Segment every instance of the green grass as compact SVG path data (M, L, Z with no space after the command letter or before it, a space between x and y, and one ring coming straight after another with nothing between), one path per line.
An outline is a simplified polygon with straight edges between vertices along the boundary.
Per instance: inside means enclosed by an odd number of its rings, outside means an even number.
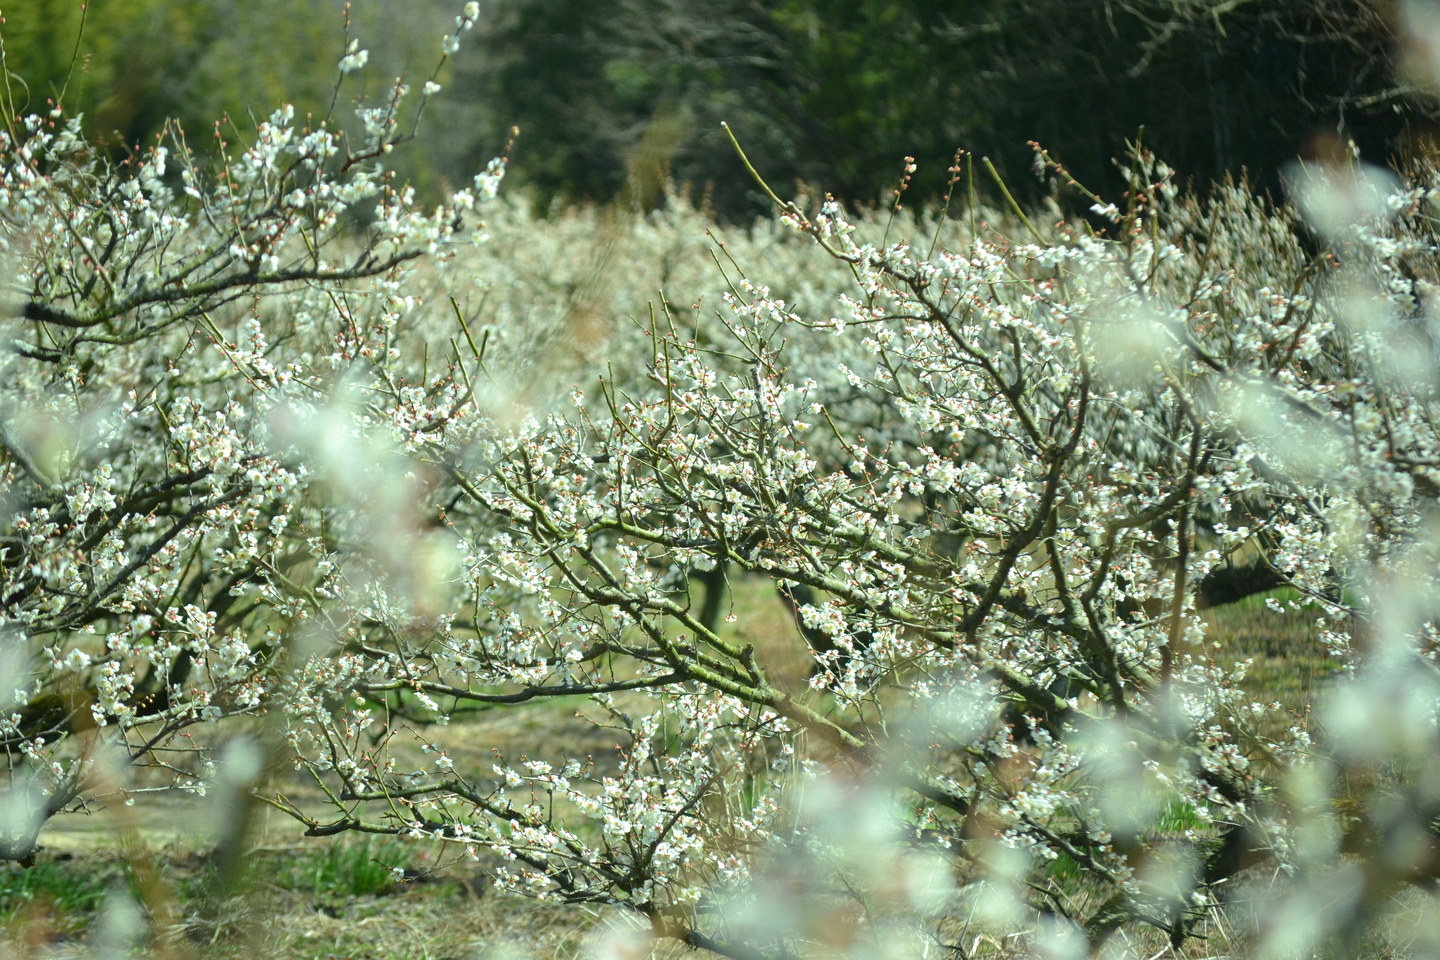
M1157 819L1154 829L1161 834L1178 834L1186 830L1206 827L1205 823L1199 818L1193 805L1187 802L1172 799L1166 802Z
M365 897L389 892L396 884L391 868L405 868L414 854L414 846L395 839L378 839L367 836L357 841L328 843L294 858L281 866L275 881L282 888L326 898L350 898Z
M112 862L97 870L93 862L57 859L38 863L27 869L11 863L0 868L0 920L9 925L22 915L37 910L45 911L59 921L57 927L73 929L86 925L110 892L118 887L134 888L128 869L123 863Z
M1250 661L1239 688L1247 701L1264 705L1279 703L1280 710L1244 718L1245 727L1263 739L1284 742L1292 726L1298 723L1313 729L1312 714L1344 672L1345 664L1319 639L1319 608L1305 601L1291 588L1281 588L1204 611L1207 641L1218 642L1220 647L1209 651L1218 666L1226 667L1244 660ZM1279 610L1266 606L1266 599L1274 599L1282 605Z
M1061 854L1047 864L1045 871L1047 877L1053 880L1064 882L1067 891L1075 882L1084 876L1082 869L1078 863L1067 855Z
M1303 712L1314 703L1317 694L1341 672L1343 666L1318 639L1316 623L1319 613L1312 606L1302 605L1275 610L1266 606L1266 598L1272 598L1283 604L1300 598L1292 589L1282 588L1264 594L1259 594L1235 603L1209 609L1205 614L1210 626L1206 637L1220 642L1222 646L1215 652L1219 660L1253 660L1242 686L1253 698L1262 702L1277 702L1290 711Z
M1297 590L1291 587L1279 587L1272 590L1252 594L1232 603L1223 605L1213 609L1221 609L1235 612L1268 609L1268 601L1272 599L1282 604L1288 604L1304 601L1303 606L1307 607L1313 605L1314 601L1308 600Z
M322 842L294 840L291 844L254 850L233 894L215 899L215 863L209 852L178 842L151 851L163 899L171 902L181 923L179 949L168 954L202 960L399 960L479 957L506 954L576 960L596 913L487 890L474 864L435 861L435 849L384 838L336 838ZM90 936L112 890L128 890L146 913L151 906L132 879L122 851L108 845L89 852L41 853L41 861L28 870L13 865L0 867L0 958L91 957ZM151 931L146 930L131 957L158 955ZM400 884L391 881L391 866L414 867L420 878Z

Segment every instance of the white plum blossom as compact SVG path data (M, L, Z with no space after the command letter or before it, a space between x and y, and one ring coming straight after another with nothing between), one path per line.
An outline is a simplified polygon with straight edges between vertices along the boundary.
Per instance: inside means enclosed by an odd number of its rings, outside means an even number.
M500 887L558 901L628 908L659 935L741 956L783 956L807 916L806 936L843 953L861 928L962 930L999 889L1014 908L1078 926L1095 942L1148 925L1178 945L1202 931L1249 856L1291 878L1286 909L1303 912L1340 877L1359 892L1323 919L1337 931L1363 928L1402 884L1429 898L1440 857L1396 853L1436 845L1435 517L1440 510L1440 391L1435 380L1436 243L1422 202L1440 176L1427 169L1360 221L1327 227L1324 250L1291 213L1227 185L1203 201L1173 188L1173 172L1142 152L1127 160L1128 206L1089 197L1095 218L982 211L985 221L849 216L840 203L781 204L778 215L710 249L705 221L682 203L602 228L593 211L537 223L522 204L485 206L488 235L474 222L477 203L496 200L508 162L497 156L467 189L427 202L388 167L408 89L397 83L388 98L359 105L354 139L280 108L209 168L177 133L120 169L107 166L63 117L34 117L0 134L0 235L13 288L1 386L0 737L14 775L6 797L44 797L36 829L0 844L0 858L25 860L50 814L130 794L87 771L92 743L182 790L225 785L220 733L264 714L293 765L326 789L299 797L260 787L260 797L317 835L352 829L496 854ZM1250 695L1244 656L1219 644L1207 602L1245 573L1274 588L1253 615L1304 620L1317 657L1334 665L1336 696L1308 712ZM548 743L479 763L438 733L468 711L552 701L581 708L604 748ZM594 264L652 260L667 289L616 305ZM472 2L442 46L447 57L480 14ZM755 921L767 903L793 919L778 928ZM352 42L340 70L362 69L368 54ZM757 630L739 595L771 618Z
M368 50L358 48L358 40L352 40L347 49L346 54L339 63L339 68L342 73L351 73L361 69L367 64L369 56Z

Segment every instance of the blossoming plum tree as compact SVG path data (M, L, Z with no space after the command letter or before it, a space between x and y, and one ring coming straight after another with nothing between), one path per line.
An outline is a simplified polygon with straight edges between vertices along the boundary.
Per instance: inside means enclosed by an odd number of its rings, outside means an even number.
M471 211L499 185L504 160L428 212L386 170L408 90L400 83L385 105L360 108L361 134L277 111L241 150L219 143L213 167L197 162L180 131L116 169L98 161L62 114L6 120L0 207L11 298L3 398L3 745L10 759L3 857L28 861L47 816L145 790L122 767L155 765L196 790L211 781L224 722L244 719L318 786L313 800L261 786L256 795L321 837L356 830L437 840L474 855L493 850L500 884L547 898L630 908L656 933L741 958L784 954L797 937L856 952L885 929L955 931L1028 909L1054 936L1099 945L1120 927L1150 926L1180 944L1203 924L1250 857L1268 856L1295 877L1290 902L1299 911L1339 876L1355 891L1327 921L1346 935L1362 929L1391 888L1434 881L1434 729L1432 517L1440 485L1432 364L1435 268L1428 179L1389 188L1359 166L1312 173L1321 237L1232 184L1203 201L1178 193L1167 168L1136 149L1125 210L1095 198L1090 218L1026 215L966 231L964 243L891 242L829 200L813 210L774 198L783 221L854 279L836 317L804 315L730 264L725 311L687 316L663 302L606 371L557 406L505 393L489 340L436 285L479 232ZM1350 673L1318 745L1304 716L1276 724L1277 704L1252 703L1196 606L1198 585L1236 557L1260 557L1318 620L1317 633ZM624 743L614 758L546 750L471 770L431 744L427 730L473 707L586 697ZM790 603L815 665L807 685L781 683L764 651L724 625L717 590L742 576L767 581ZM1330 795L1368 783L1357 813L1336 814ZM1356 717L1382 699L1395 719L1378 731ZM364 69L356 46L341 70Z
M1028 236L978 235L967 249L922 256L908 244L863 245L833 203L813 215L782 204L785 219L855 271L847 318L808 320L740 277L716 329L662 312L645 331L650 357L574 396L573 412L501 417L471 402L389 413L408 457L432 471L434 501L464 552L456 605L430 625L372 580L356 657L311 662L289 737L336 805L329 818L276 799L317 833L354 829L429 837L502 853L501 883L563 900L629 905L660 933L740 956L757 945L780 949L794 929L754 922L756 890L779 860L836 861L824 828L797 826L794 795L821 770L890 790L889 840L936 854L972 896L1009 870L1032 890L1034 908L1068 917L1096 943L1121 924L1150 923L1183 942L1248 855L1263 848L1293 867L1281 773L1307 767L1313 744L1302 720L1278 739L1261 720L1279 708L1242 697L1237 666L1209 642L1193 603L1202 578L1242 550L1258 553L1320 616L1320 636L1342 656L1381 556L1407 557L1427 499L1429 434L1411 423L1404 453L1355 419L1416 402L1417 382L1386 380L1388 346L1360 368L1356 348L1390 328L1335 319L1339 296L1415 309L1417 287L1393 281L1394 261L1427 249L1417 236L1382 238L1364 223L1334 242L1356 266L1332 270L1334 253L1306 254L1295 221L1231 187L1207 204L1177 197L1166 169L1137 154L1129 210L1095 204L1103 225L1019 222ZM417 771L369 745L377 713L322 708L355 691L364 699L403 692L388 714L421 725L460 707L586 694L608 710L629 744L613 768L576 755L498 764L488 773L456 770L447 756ZM722 631L692 590L694 570L767 578L793 598L814 652L815 672L806 692L775 684L755 647ZM1058 861L1082 871L1106 895L1085 907L1044 875ZM472 397L473 387L446 374L426 393ZM1394 204L1415 213L1425 194L1416 187ZM1286 431L1302 431L1310 456L1298 456ZM1378 517L1370 531L1354 525L1359 508Z
M3 567L7 719L0 723L19 811L3 840L4 857L29 860L42 821L83 796L99 742L123 743L127 762L160 762L182 776L200 775L174 741L191 725L260 709L278 649L248 584L285 606L307 548L286 525L310 481L306 467L272 443L266 421L287 387L363 348L346 298L383 296L397 301L404 265L465 236L464 218L480 194L492 195L504 168L499 159L475 183L432 212L417 208L412 190L396 185L383 160L404 137L399 125L408 88L398 83L385 103L358 111L363 130L351 136L326 121L298 125L290 107L279 109L239 148L225 141L217 125L214 167L203 167L179 128L117 168L99 159L58 105L47 115L17 116L7 101L0 138L3 171L0 210L8 288L3 426L7 520ZM310 364L271 364L258 297L294 296L289 319L315 360ZM332 342L313 322L342 315L348 331ZM359 244L337 241L355 234L353 218L362 204L369 219ZM467 29L477 14L472 3L458 23Z

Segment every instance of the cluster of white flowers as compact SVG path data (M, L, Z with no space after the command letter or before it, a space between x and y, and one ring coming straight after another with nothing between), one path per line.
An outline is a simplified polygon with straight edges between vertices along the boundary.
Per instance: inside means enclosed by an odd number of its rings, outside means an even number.
M1440 498L1432 182L1411 183L1359 219L1329 218L1318 254L1292 214L1228 186L1204 202L1176 191L1163 164L1133 156L1127 209L1096 201L1092 219L970 211L988 222L847 219L841 205L788 206L723 252L778 274L767 287L731 266L694 291L690 316L661 300L646 324L614 332L603 372L593 362L608 253L566 276L562 252L524 269L526 238L598 230L581 216L541 226L512 209L491 247L474 252L474 207L497 194L503 158L432 210L386 171L407 91L398 83L386 105L362 109L357 152L331 127L299 128L287 107L207 168L179 135L118 171L96 161L73 123L34 117L0 134L0 238L12 278L0 417L6 521L0 546L0 734L19 793L42 797L42 816L127 788L102 755L200 790L227 717L275 716L294 764L324 784L328 805L265 797L321 836L354 829L442 841L470 855L498 854L501 885L560 900L629 906L660 934L751 956L855 911L847 896L948 932L1008 899L1100 942L1119 928L1150 925L1179 943L1201 928L1248 854L1288 871L1296 911L1343 873L1353 894L1326 917L1335 930L1361 929L1396 883L1433 882L1436 857L1395 851L1392 833L1433 845L1436 682L1434 517ZM1246 695L1239 658L1218 646L1197 603L1206 582L1240 563L1260 572L1317 620L1315 645L1347 677L1317 740L1307 718ZM425 731L468 704L502 705L585 696L620 746L613 755L500 757L482 769L431 744ZM795 678L724 616L726 582L766 583L814 666ZM672 297L704 247L704 222L677 201L616 241L651 251ZM4 857L27 858L36 840L2 825ZM769 889L791 891L788 921L763 911ZM889 929L880 909L829 930ZM1344 873L1344 851L1371 857L1363 878ZM580 355L517 353L522 337ZM1370 788L1343 817L1328 798ZM352 43L340 71L363 68L366 52Z
M190 732L196 724L264 711L289 682L285 617L297 625L324 614L324 598L346 590L321 504L332 478L307 455L307 411L326 411L352 365L373 348L370 307L395 301L415 258L432 253L441 262L474 239L474 199L467 194L422 211L386 168L406 90L399 83L355 150L328 120L303 128L288 105L277 110L239 146L217 142L207 159L172 128L163 142L118 168L102 161L63 114L9 119L0 135L0 248L6 258L0 436L5 521L0 553L0 613L5 625L0 682L6 690L0 737L11 759L10 797L35 797L41 813L23 828L6 823L3 856L28 860L44 818L78 801L134 788L113 770L154 768L144 775L187 788L202 784L210 742ZM366 53L351 44L340 71L363 67ZM355 216L376 222L368 237L355 238ZM483 174L496 184L504 171L499 160Z
M820 266L812 271L849 316L827 320L823 292L795 284L795 304L737 275L728 278L716 321L658 311L654 323L611 344L618 360L561 406L530 385L493 393L501 369L460 315L447 369L427 375L388 327L375 327L377 371L357 434L388 429L410 470L427 470L426 500L456 538L450 607L427 619L394 566L351 551L332 596L355 603L343 655L312 662L287 695L300 764L341 779L333 818L291 807L313 830L388 830L500 853L502 883L540 896L632 906L660 933L715 947L719 930L761 946L781 944L800 921L750 923L786 856L811 864L814 906L837 868L855 897L878 870L811 812L784 819L815 786L817 757L857 779L894 859L906 845L932 851L955 888L908 917L946 923L1026 884L1096 940L1127 924L1155 925L1178 941L1201 929L1247 852L1261 850L1294 876L1301 910L1339 867L1343 828L1329 848L1295 846L1325 815L1290 798L1316 767L1311 721L1245 695L1238 656L1216 646L1196 598L1212 572L1245 562L1285 584L1318 618L1315 652L1384 691L1433 654L1422 596L1440 441L1431 428L1432 376L1395 349L1415 350L1426 314L1422 193L1412 188L1396 222L1353 232L1319 258L1308 252L1293 217L1232 187L1203 203L1173 192L1160 165L1136 157L1134 202L1109 234L1063 218L967 236L924 257L907 244L875 245L831 203L814 222L794 207L785 216L849 273L850 293ZM617 761L562 756L466 771L450 758L415 771L360 743L357 723L322 706L353 692L385 700L395 722L367 721L382 740L443 719L453 706L587 694L608 712L626 744ZM728 577L768 580L791 611L816 664L808 685L787 684L711 601ZM1434 742L1434 692L1412 696L1392 738L1413 756ZM1396 652L1372 664L1349 641L1380 605L1402 612L1378 625ZM1069 899L1063 878L1077 869L1108 894L1102 908ZM1370 916L1361 893L1327 918L1336 929L1362 928ZM1357 684L1354 703L1316 712L1338 728L1372 703ZM1413 786L1407 823L1423 824L1428 794ZM1384 742L1353 750L1358 768L1393 749ZM877 814L873 785L904 801ZM1408 860L1374 882L1419 877ZM1376 797L1376 816L1394 814L1393 797Z

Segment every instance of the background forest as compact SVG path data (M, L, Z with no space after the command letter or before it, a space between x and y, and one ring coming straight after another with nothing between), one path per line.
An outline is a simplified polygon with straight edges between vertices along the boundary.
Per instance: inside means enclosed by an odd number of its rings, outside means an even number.
M724 217L751 217L769 210L722 138L718 122L727 120L771 183L796 184L853 202L872 203L894 186L906 155L920 161L912 196L938 197L957 147L988 156L1033 200L1044 188L1028 175L1030 140L1041 142L1082 181L1100 190L1121 186L1111 160L1143 126L1145 144L1200 184L1243 169L1273 188L1279 168L1298 155L1321 156L1348 137L1372 160L1383 161L1425 139L1432 107L1392 65L1400 51L1388 5L1378 0L845 0L511 0L483 4L475 48L449 66L424 152L406 159L406 174L431 187L458 180L498 150L513 125L522 130L510 175L535 187L535 202L613 199L633 169L661 166ZM117 149L152 138L167 117L179 117L193 138L224 114L242 123L283 99L320 113L331 98L345 12L335 0L91 0L78 69L70 70L82 14L75 0L26 0L5 4L5 46L9 71L28 81L35 107L68 84L67 107L85 112L88 133ZM429 65L435 36L452 14L439 0L378 0L349 9L351 35L387 40L370 61L371 86Z

